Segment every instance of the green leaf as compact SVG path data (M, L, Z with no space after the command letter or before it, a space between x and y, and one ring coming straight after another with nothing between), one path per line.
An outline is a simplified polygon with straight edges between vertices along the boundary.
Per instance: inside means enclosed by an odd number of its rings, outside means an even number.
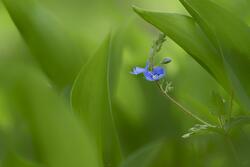
M234 90L237 98L240 102L244 109L250 111L250 88L249 71L248 73L250 62L250 51L249 47L250 39L250 30L248 26L241 20L230 12L215 4L208 0L203 1L201 4L199 0L181 0L182 3L189 12L195 19L213 43L214 45L220 53L220 54L223 59L223 63L226 69L226 73L231 82L231 86Z
M67 33L53 16L47 11L35 0L24 0L20 1L12 0L2 0L7 9L11 17L22 36L25 41L28 45L38 63L47 74L52 81L60 87L67 85L73 82L82 65L83 61L81 56L73 42L70 38Z
M144 19L156 27L172 39L188 53L204 68L222 85L226 88L228 88L228 84L227 79L225 75L225 70L223 66L223 61L221 57L216 49L205 35L200 28L192 18L187 16L178 14L170 13L164 13L149 11L141 9L134 7L134 10Z
M224 8L228 10L238 17L244 21L249 25L250 23L250 1L246 0L236 0L238 1L232 0L212 0L212 2L213 2Z
M125 44L124 40L127 32L126 32L128 28L128 25L124 24L123 25L113 32L111 36L110 47L109 51L110 59L109 66L110 70L109 75L110 84L109 84L111 95L111 99L116 90L118 85L117 83L119 79L120 74L120 70L122 65L123 60L122 59L122 54L123 48Z
M53 91L51 86L47 79L40 70L25 63L7 63L5 64L1 62L0 71L0 84L1 90L4 90L9 102L9 106L11 106L12 112L18 113L26 124L32 136L32 144L34 144L36 155L44 166L63 167L67 167L71 166L78 167L86 166L93 167L99 167L97 155L97 149L95 145L92 141L88 131L80 123L72 112L69 112L69 106L66 106L64 100L58 94ZM10 67L16 67L14 68L8 68Z
M157 156L160 152L162 147L163 147L163 142L156 142L151 144L150 144L143 147L134 153L129 156L120 166L121 167L148 167L152 165L153 165L153 161L155 160Z
M82 120L83 124L87 126L92 133L92 136L97 140L95 140L99 147L99 152L102 153L101 157L103 157L104 166L116 166L120 163L121 159L121 152L113 116L111 107L110 94L109 76L110 72L109 62L111 51L111 39L107 38L102 45L95 55L91 57L78 76L75 82L72 90L72 94L71 98L72 106L74 110Z

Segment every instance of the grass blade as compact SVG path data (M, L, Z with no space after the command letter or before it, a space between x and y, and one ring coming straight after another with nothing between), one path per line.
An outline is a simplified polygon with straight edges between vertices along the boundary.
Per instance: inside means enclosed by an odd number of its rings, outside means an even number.
M121 153L118 138L116 131L114 120L111 108L110 94L109 79L109 66L111 39L107 38L101 47L98 51L88 62L83 68L76 80L74 86L72 90L72 95L71 100L73 109L78 113L82 120L83 124L87 125L95 139L97 144L99 148L100 155L103 159L104 166L107 165L115 166L120 163L121 159Z

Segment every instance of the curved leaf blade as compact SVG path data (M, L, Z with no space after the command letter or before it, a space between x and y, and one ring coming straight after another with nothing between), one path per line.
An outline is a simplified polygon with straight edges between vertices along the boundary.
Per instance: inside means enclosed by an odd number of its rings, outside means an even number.
M238 1L232 0L213 0L211 1L215 3L222 7L228 10L241 19L249 25L250 23L250 1L246 0L236 0Z
M35 0L24 0L20 1L12 0L2 0L9 13L13 21L17 27L26 43L27 43L35 58L50 78L56 84L60 87L67 85L73 82L82 65L83 60L82 56L78 53L76 48L64 29L60 25L54 17L47 11Z
M47 78L43 75L41 71L36 68L32 67L26 63L7 63L5 64L1 63L0 70L0 85L7 97L11 107L13 107L13 111L22 116L22 120L27 124L32 137L37 155L45 166L62 167L67 167L71 166L80 167L85 166L98 167L98 163L96 148L90 137L88 132L79 122L72 113L68 111L68 107L64 104L64 100L56 93L52 90ZM10 68L6 73L6 69L11 66L16 68Z
M104 166L108 165L115 166L120 163L122 157L119 143L111 107L110 93L109 80L109 66L111 39L107 38L102 45L95 55L91 57L78 76L74 84L72 91L71 100L72 106L74 110L78 114L82 121L84 125L86 125L92 133L99 148L100 155L103 159Z
M250 86L249 77L250 51L248 44L250 43L250 30L248 26L241 20L230 12L215 4L209 0L204 1L201 3L197 0L180 0L185 7L194 18L204 31L216 47L220 54L223 59L223 63L226 70L226 74L230 81L230 85L234 90L237 98L242 105L244 109L250 111Z

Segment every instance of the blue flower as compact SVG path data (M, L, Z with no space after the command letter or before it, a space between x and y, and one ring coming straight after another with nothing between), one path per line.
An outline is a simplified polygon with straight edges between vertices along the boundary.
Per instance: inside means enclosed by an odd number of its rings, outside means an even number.
M151 70L149 70L149 63L147 63L145 68L137 67L133 68L133 71L130 73L136 75L141 74L143 73L146 79L146 80L151 81L155 81L159 80L164 77L166 73L164 68L159 66L153 67L153 69Z

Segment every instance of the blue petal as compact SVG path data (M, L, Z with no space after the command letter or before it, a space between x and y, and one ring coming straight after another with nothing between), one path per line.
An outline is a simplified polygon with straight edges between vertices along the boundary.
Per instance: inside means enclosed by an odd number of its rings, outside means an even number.
M146 71L144 68L137 67L133 68L133 71L129 73L136 75L143 73Z
M156 75L163 75L164 76L165 75L165 71L163 67L158 66L158 67L153 68L153 73Z
M153 73L150 71L146 71L145 70L144 75L146 79L146 80L151 81L155 81L154 78Z
M154 66L153 71L148 71L148 70L144 72L144 74L145 78L149 81L155 81L159 80L165 76L165 72L164 68L157 66L159 67L155 67Z

